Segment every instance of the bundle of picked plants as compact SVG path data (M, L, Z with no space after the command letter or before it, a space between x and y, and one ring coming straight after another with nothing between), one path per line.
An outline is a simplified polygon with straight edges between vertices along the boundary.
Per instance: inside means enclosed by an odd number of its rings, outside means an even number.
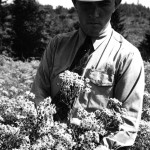
M111 134L114 134L120 130L120 124L121 126L124 122L122 118L122 116L126 115L126 111L127 110L122 107L122 103L120 102L116 99L109 99L108 101L107 108L104 108L100 110L97 110L94 112L89 113L84 109L82 107L78 108L77 115L78 119L77 124L68 124L68 127L72 129L73 137L73 138L76 143L73 149L82 150L90 150L94 149L99 145L101 145L101 140L102 142L103 137L107 136ZM60 100L58 101L62 101L69 109L71 109L75 99L78 97L80 93L89 92L91 91L90 80L90 79L79 76L77 73L71 72L69 70L65 70L67 71L61 73L59 76L59 81L58 86L60 86L60 92L59 96ZM70 112L71 111L68 111L68 116Z
M100 110L96 110L95 112L89 113L81 107L78 109L77 113L77 117L78 117L80 121L79 121L78 125L72 124L74 125L70 124L70 125L73 130L73 136L76 142L75 149L82 150L92 150L96 148L97 146L101 145L101 140L102 142L103 137L114 134L120 130L120 125L123 124L122 116L125 115L126 115L126 110L122 108L122 105L118 100L114 99L110 99L108 103L107 108Z

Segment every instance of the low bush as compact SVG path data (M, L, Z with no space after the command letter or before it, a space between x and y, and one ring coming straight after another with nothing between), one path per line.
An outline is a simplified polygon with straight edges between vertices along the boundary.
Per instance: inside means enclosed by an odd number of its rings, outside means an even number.
M0 97L3 96L5 96L9 98L13 98L14 96L22 93L22 94L26 91L30 90L32 84L39 64L39 61L24 62L20 61L13 61L12 59L1 55L0 58L0 93Z
M18 96L19 95L24 95L25 91L29 91L33 82L37 69L39 65L39 61L33 60L29 62L15 61L10 58L6 57L1 55L0 58L0 98L14 99L13 98ZM129 150L148 150L150 146L150 79L150 64L147 62L145 62L145 79L146 85L143 103L143 107L142 118L139 129L137 137L135 143L132 147L129 148Z

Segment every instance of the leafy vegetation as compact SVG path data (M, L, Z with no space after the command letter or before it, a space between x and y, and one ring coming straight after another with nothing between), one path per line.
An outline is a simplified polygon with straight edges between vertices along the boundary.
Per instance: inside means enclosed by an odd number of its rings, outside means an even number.
M125 37L126 37L125 32L125 19L122 8L120 6L113 14L111 18L111 24L113 29Z
M139 48L139 49L141 52L143 59L147 61L150 61L150 30L147 30L146 34L145 32L144 40L140 43ZM149 29L150 27L150 17L149 19Z
M37 69L39 65L39 61L33 60L30 62L14 61L10 58L1 55L0 60L0 71L1 69L0 76L0 97L5 97L9 99L12 99L18 95L23 95L25 91L31 90L30 89L30 88L33 82ZM143 108L142 118L142 122L141 122L137 138L135 143L134 146L130 147L129 150L140 150L141 148L145 149L150 146L149 140L150 130L150 87L149 77L150 73L150 63L146 62L145 64L146 84L144 99Z
M39 61L35 60L29 61L31 62L26 61L26 62L19 61L15 61L8 57L1 55L0 58L0 71L1 69L0 76L0 97L3 98L13 100L15 100L16 97L20 95L24 95L26 90L27 91L30 90L32 84L38 67L39 65ZM135 143L131 148L130 146L129 150L137 150L146 149L150 147L149 139L150 135L150 93L149 89L150 85L149 78L148 76L150 75L150 63L146 62L145 65L146 83L146 87L144 97L143 109L142 118L142 122L141 122L137 138L136 139Z
M14 30L13 38L12 51L14 52L13 55L21 60L22 59L26 59L30 57L33 57L35 53L40 53L40 51L43 51L42 42L43 38L44 38L42 34L44 22L44 14L41 12L43 11L38 8L40 7L38 4L35 0L14 0L14 4L12 14L12 22L13 20L12 27L13 32Z
M31 86L32 83L38 67L39 63L39 61L36 61L34 60L30 62L14 61L10 58L4 56L0 56L0 68L1 72L0 73L0 97L5 96L9 98L11 98L15 96L15 95L22 94L26 91L30 90Z

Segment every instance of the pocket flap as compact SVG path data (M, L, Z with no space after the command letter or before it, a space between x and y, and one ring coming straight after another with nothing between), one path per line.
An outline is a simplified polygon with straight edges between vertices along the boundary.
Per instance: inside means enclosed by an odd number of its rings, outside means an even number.
M113 82L114 75L112 74L108 74L107 72L99 70L91 70L89 73L89 77L91 81L92 82L97 85L100 86L112 86Z

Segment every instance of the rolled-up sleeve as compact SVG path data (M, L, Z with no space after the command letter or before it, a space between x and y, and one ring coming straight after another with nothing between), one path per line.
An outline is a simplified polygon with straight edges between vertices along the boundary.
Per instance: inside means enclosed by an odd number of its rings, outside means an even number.
M143 101L144 87L145 84L144 79L144 67L142 59L140 54L138 50L133 53L131 53L126 56L121 62L118 68L116 75L116 82L114 88L114 97L123 102L123 107L127 109L127 115L123 116L124 124L120 127L120 131L115 134L104 138L102 143L111 149L113 149L111 148L117 149L120 147L129 146L133 145L136 138L137 133L141 117Z

